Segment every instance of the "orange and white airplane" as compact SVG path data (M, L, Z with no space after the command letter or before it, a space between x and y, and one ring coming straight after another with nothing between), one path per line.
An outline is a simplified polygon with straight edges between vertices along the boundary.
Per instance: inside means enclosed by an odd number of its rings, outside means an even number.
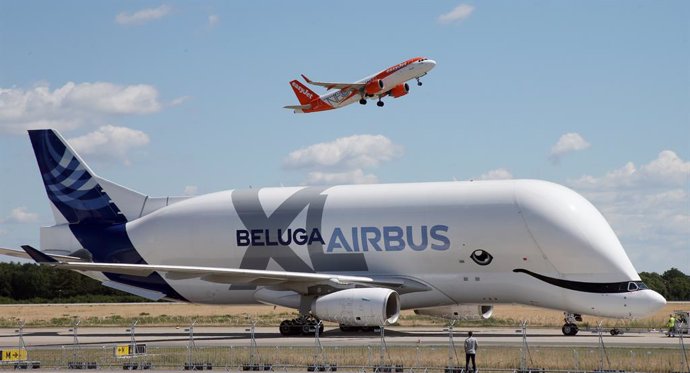
M378 99L377 105L381 107L385 105L381 99L386 96L397 98L404 96L409 92L409 85L405 82L415 78L418 86L422 85L420 78L428 73L437 63L433 60L422 57L416 57L393 66L355 82L349 83L325 82L315 82L302 75L306 82L312 85L322 86L329 90L326 94L320 96L297 80L292 80L290 84L301 105L290 105L283 108L293 109L295 113L306 113L337 109L358 101L363 105L367 104L367 99Z

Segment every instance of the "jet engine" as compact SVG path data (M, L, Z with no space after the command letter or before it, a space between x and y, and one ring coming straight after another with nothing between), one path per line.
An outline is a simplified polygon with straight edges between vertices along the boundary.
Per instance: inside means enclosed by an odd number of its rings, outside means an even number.
M394 98L398 98L403 96L407 94L409 91L409 86L406 82L402 84L397 85L390 91L390 95L394 97Z
M447 306L428 308L416 309L414 310L415 314L435 317L453 320L475 320L488 319L492 316L493 310L493 305L455 305L453 306Z
M384 87L384 83L383 81L379 79L369 81L364 88L364 92L369 95L373 95L378 93L382 91Z
M396 323L400 314L400 299L398 293L392 290L383 288L353 288L339 291L316 298L312 303L311 308L312 314L320 319L339 323L351 326L381 326Z

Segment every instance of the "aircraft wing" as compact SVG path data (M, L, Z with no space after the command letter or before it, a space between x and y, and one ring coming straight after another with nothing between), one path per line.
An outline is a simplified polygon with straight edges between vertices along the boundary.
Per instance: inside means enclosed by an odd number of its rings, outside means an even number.
M366 83L349 83L327 82L316 82L311 80L302 74L301 76L305 79L306 82L310 84L324 87L328 89L339 89L352 88L359 89L365 87Z
M354 287L382 287L394 289L401 293L431 290L428 286L413 280L401 278L379 278L333 274L277 271L213 267L165 265L104 263L62 261L52 257L30 246L21 246L30 257L40 264L66 269L81 271L95 271L145 277L155 273L162 273L166 279L179 280L196 278L206 281L217 283L268 286L276 289L296 291L303 294L310 294L310 288L318 286L329 287L339 290Z
M27 259L33 259L26 251L22 251L6 248L0 247L0 255L4 255L18 258ZM64 261L79 262L84 260L78 257L72 256L53 254L44 254L56 260L60 261Z

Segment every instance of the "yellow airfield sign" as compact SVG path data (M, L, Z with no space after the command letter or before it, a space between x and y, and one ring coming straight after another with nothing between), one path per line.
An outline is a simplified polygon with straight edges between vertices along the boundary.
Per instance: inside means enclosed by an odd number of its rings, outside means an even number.
M27 360L27 351L24 349L6 349L4 350L0 350L0 361L22 361Z
M127 356L131 355L130 350L130 345L117 345L115 351L115 355L118 356Z

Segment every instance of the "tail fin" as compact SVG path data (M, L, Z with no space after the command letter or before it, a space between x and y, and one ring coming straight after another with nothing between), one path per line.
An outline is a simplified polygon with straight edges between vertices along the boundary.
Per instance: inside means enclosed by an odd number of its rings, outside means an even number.
M300 104L304 105L309 104L313 100L320 96L297 80L292 80L290 84L298 99Z
M58 214L62 216L67 223L93 222L104 223L125 223L127 219L120 209L105 191L101 185L106 183L111 187L115 186L112 190L120 196L128 194L127 201L146 197L97 177L77 154L71 148L67 142L54 130L45 129L43 130L28 130L29 134L48 197L55 207L54 211L59 224L62 220Z

